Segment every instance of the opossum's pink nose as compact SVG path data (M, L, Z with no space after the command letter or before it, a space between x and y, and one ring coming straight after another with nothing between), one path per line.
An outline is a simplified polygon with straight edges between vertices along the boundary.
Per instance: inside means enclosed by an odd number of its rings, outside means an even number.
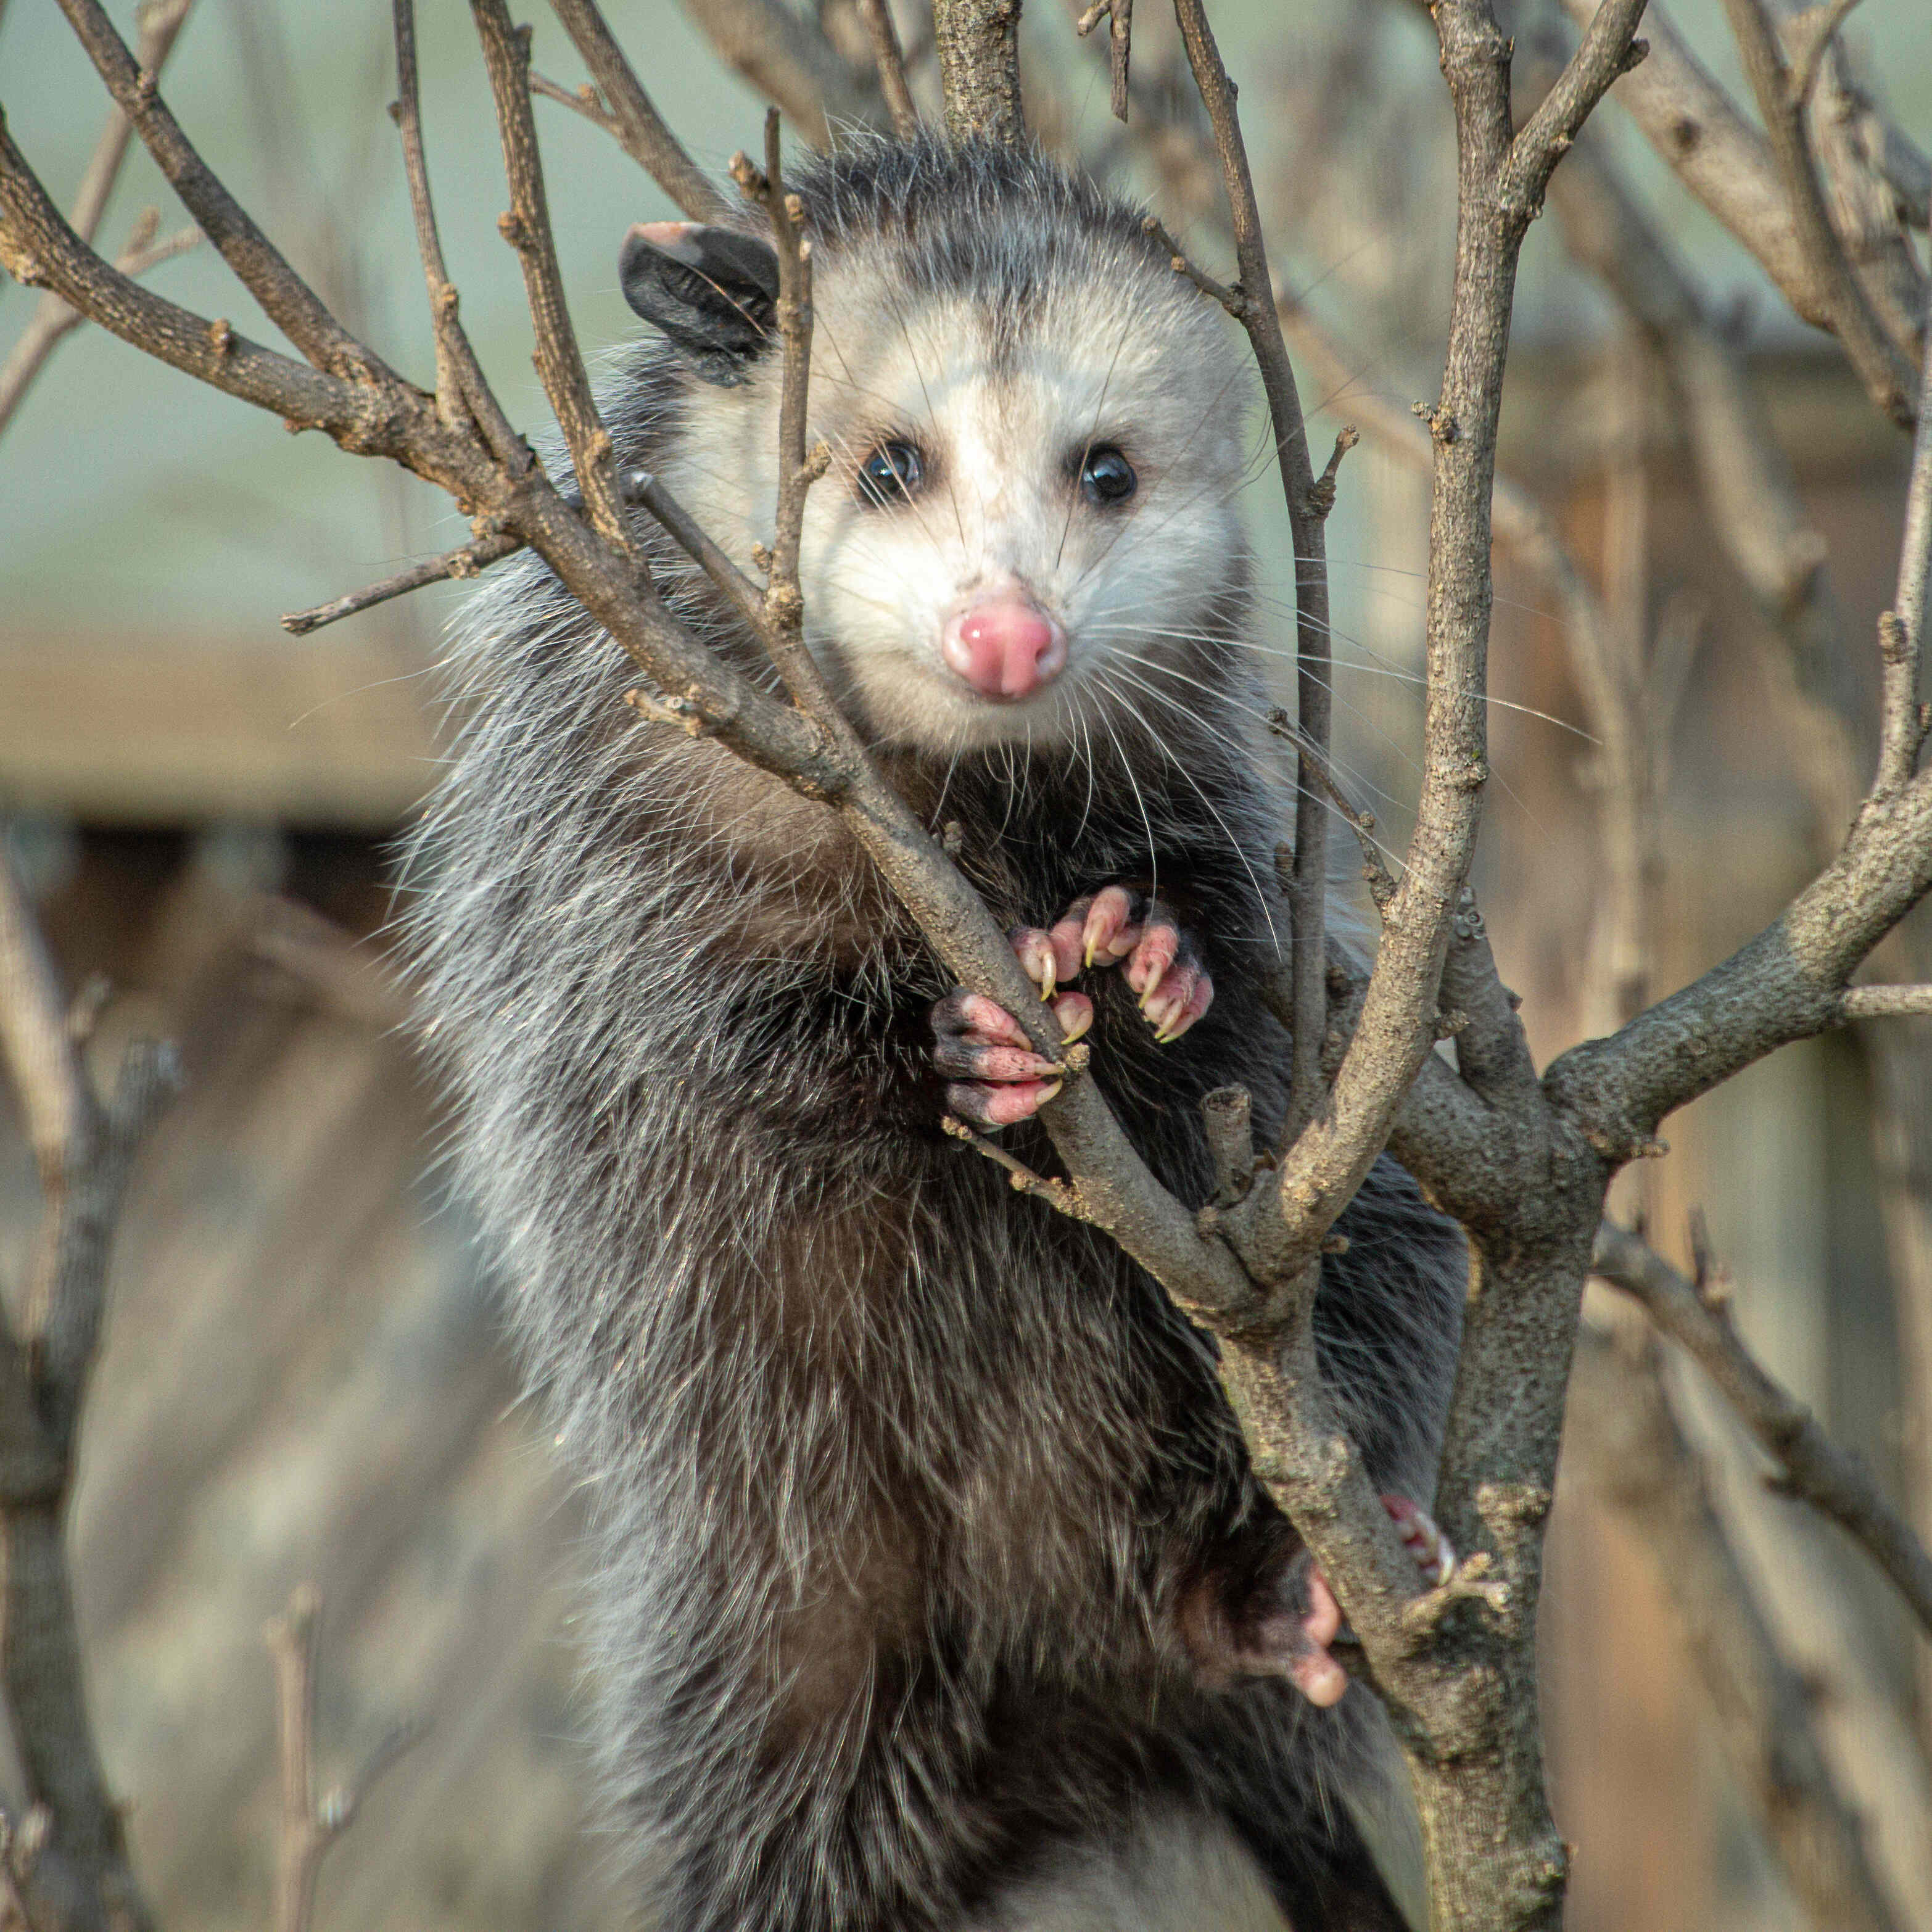
M1066 636L1061 626L1031 603L1012 596L980 602L948 619L942 634L941 654L945 662L978 691L990 697L1012 700L1023 698L1057 677L1067 661Z

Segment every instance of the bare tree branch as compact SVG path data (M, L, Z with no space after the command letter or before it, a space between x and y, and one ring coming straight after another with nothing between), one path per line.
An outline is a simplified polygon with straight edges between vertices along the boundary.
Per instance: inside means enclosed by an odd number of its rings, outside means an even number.
M1634 1531L1653 1552L1718 1712L1720 1737L1731 1765L1756 1800L1780 1862L1814 1924L1874 1932L1898 1932L1898 1923L1871 1870L1860 1826L1838 1790L1818 1739L1803 1683L1784 1660L1710 1502L1703 1468L1674 1418L1658 1374L1654 1346L1625 1350L1586 1332L1579 1341L1574 1443L1586 1460L1586 1480L1630 1520Z
M1796 96L1775 32L1761 0L1725 0L1726 10L1762 118L1797 238L1832 328L1878 407L1902 427L1910 428L1916 418L1916 400L1913 372L1899 348L1885 333L1862 286L1852 271L1826 208L1805 130L1804 103Z
M1616 88L1616 97L1688 190L1756 257L1798 315L1821 328L1829 328L1829 309L1804 252L1767 142L1696 58L1658 5L1652 4L1646 19L1651 51L1642 66ZM1571 20L1581 27L1594 11L1590 0L1562 0Z
M56 346L82 320L79 313L52 292L43 295L24 331L0 368L0 434L4 432L20 401ZM93 241L119 173L133 130L128 118L118 106L111 110L76 193L70 221L83 241ZM185 21L194 0L147 0L139 14L139 64L149 75L158 76ZM153 224L130 237L116 263L123 274L136 277L193 244L198 237L190 230L154 247Z
M424 1734L419 1726L404 1725L390 1734L353 1784L316 1795L314 1766L314 1731L320 1596L312 1585L303 1584L292 1592L284 1613L268 1622L263 1632L276 1680L279 1811L273 1922L275 1932L310 1932L314 1922L315 1892L322 1858L355 1820L370 1789Z
M551 0L553 10L566 30L600 92L603 124L682 210L694 220L713 221L726 210L728 202L696 165L656 110L611 33L594 0ZM568 101L582 111L590 112L587 103Z
M1808 44L1817 45L1820 58L1808 85L1793 64L1786 86L1808 138L1831 226L1884 334L1913 370L1921 359L1920 327L1928 300L1928 285L1910 239L1899 195L1881 170L1870 130L1882 120L1868 94L1854 80L1851 55L1842 37L1832 32L1814 44L1805 38L1822 10L1797 0L1766 0L1767 8L1790 61L1795 62Z
M98 0L61 0L63 11L113 98L197 223L272 320L318 369L349 380L394 376L394 373L348 334L200 160L158 94L153 76L139 67Z
M631 537L618 493L613 441L602 422L570 322L553 238L529 92L529 31L514 27L503 0L472 0L472 11L494 94L512 208L499 220L500 230L519 255L536 339L537 369L568 448L577 482L596 533L622 554L631 551Z
M1822 202L1808 217L1788 194L1787 170L1796 163L1802 111L1790 108L1789 84L1780 81L1778 118L1784 124L1782 163L1770 139L1750 124L1696 58L1662 13L1653 6L1647 20L1652 52L1642 68L1617 88L1617 98L1681 181L1759 261L1799 316L1822 328L1838 330L1840 307L1850 300L1843 286L1832 279L1830 253L1820 253L1815 221ZM1872 109L1855 134L1868 165L1889 184L1906 220L1917 220L1921 177L1932 186L1932 167ZM1903 388L1910 406L1910 385L1898 381L1897 348L1888 341L1859 366L1876 398ZM1591 0L1562 0L1565 10L1580 26L1590 16Z
M1932 1014L1932 986L1922 985L1868 985L1847 988L1842 1001L1843 1016L1849 1021Z
M723 60L782 110L798 134L814 147L826 145L832 121L871 122L879 104L871 86L874 77L855 71L822 32L798 12L776 0L682 0L686 10Z
M1097 0L1078 17L1076 32L1084 38L1104 16L1109 22L1108 56L1110 73L1110 110L1115 119L1126 123L1129 117L1132 0Z
M1928 308L1913 459L1908 486L1899 567L1892 607L1880 620L1882 658L1881 734L1878 782L1881 788L1900 787L1910 779L1932 720L1918 697L1928 602L1932 602L1932 305Z
M1333 670L1325 544L1325 502L1316 491L1300 401L1276 311L1264 232L1231 82L1221 60L1201 0L1176 0L1176 17L1220 155L1237 254L1238 280L1218 297L1246 331L1266 394L1295 556L1297 628L1297 739L1324 766L1330 741ZM1324 924L1328 806L1320 787L1304 783L1298 788L1293 872L1289 886L1294 989L1292 1077L1285 1139L1292 1140L1314 1118L1322 1102L1319 1054L1326 1009Z
M379 582L310 609L284 614L280 621L284 629L299 637L434 583L474 578L487 567L524 548L521 540L500 533L478 539L439 556L409 567Z
M1018 56L1018 0L934 0L934 21L949 130L956 140L980 136L1011 146L1024 140Z
M807 492L827 466L830 452L823 445L808 452L806 446L808 382L812 335L811 243L801 234L802 203L783 188L778 110L773 108L766 113L764 172L760 175L741 153L734 160L732 172L744 194L764 208L771 224L780 279L776 312L782 355L778 461L779 482L775 535L764 607L767 647L793 698L826 729L848 740L849 755L862 758L856 738L847 733L831 693L803 640L804 604L798 581L802 519Z
M914 140L920 131L921 121L907 81L904 55L887 0L860 0L859 10L872 44L881 91L896 135L902 142Z
M1809 103L1826 51L1859 0L1826 0L1826 4L1812 6L1792 18L1785 36L1792 62L1788 87L1792 100L1801 107Z
M1927 1630L1932 1633L1932 1559L1906 1522L1886 1503L1876 1482L1861 1459L1834 1444L1808 1408L1772 1379L1750 1354L1728 1316L1728 1294L1708 1269L1696 1282L1682 1275L1636 1235L1605 1221L1597 1233L1592 1271L1636 1298L1658 1328L1688 1350L1716 1384L1755 1438L1780 1466L1780 1486L1837 1522L1885 1570Z

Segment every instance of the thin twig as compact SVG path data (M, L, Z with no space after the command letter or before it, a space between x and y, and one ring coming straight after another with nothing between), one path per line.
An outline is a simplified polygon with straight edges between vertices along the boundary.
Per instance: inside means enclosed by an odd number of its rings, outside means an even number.
M697 221L714 221L728 209L728 202L700 170L658 113L593 0L551 0L552 8L596 82L597 92L589 100L555 90L532 74L532 86L574 107L606 128L684 213Z
M807 492L826 469L830 452L822 445L808 452L806 446L812 327L811 242L802 232L802 205L784 189L779 112L775 107L767 112L762 173L741 153L731 162L731 173L747 198L764 208L770 223L780 279L776 314L782 357L776 531L764 604L765 642L788 689L802 708L824 720L837 712L820 671L802 642L804 607L798 580L802 519Z
M1868 985L1848 988L1843 996L1841 1007L1844 1018L1852 1021L1932 1014L1932 985Z
M896 134L902 141L915 140L921 130L921 121L908 83L904 55L888 0L860 0L859 11L872 41L881 91Z
M1781 50L1762 0L1724 0L1726 11L1762 115L1800 246L1808 260L1814 284L1822 296L1832 326L1871 397L1882 411L1904 428L1912 427L1917 412L1913 372L1882 328L1832 225L1805 132L1803 102L1795 100Z
M1592 1270L1640 1301L1657 1328L1682 1346L1709 1375L1744 1424L1780 1468L1780 1486L1837 1522L1885 1570L1928 1634L1932 1634L1932 1559L1904 1520L1888 1506L1863 1460L1833 1443L1807 1408L1775 1382L1749 1352L1729 1317L1727 1298L1706 1260L1696 1280L1687 1278L1637 1236L1606 1220L1598 1232Z
M1042 1200L1068 1217L1087 1222L1093 1218L1084 1210L1077 1191L1062 1180L1042 1176L958 1118L947 1114L942 1120L943 1131L1005 1171L1015 1191Z
M520 539L500 532L477 540L317 607L284 614L279 620L284 629L299 637L434 583L472 578L490 566L525 547Z
M1110 111L1116 119L1125 124L1129 119L1132 17L1132 0L1097 0L1077 19L1076 31L1082 38L1088 37L1103 16L1109 20Z
M314 1730L320 1598L314 1586L304 1582L292 1591L283 1614L268 1622L262 1635L272 1660L276 1687L279 1818L273 1922L276 1932L309 1932L314 1921L316 1887L322 1858L354 1821L374 1783L427 1733L425 1726L413 1721L397 1727L386 1737L355 1781L318 1796L315 1781Z
M1330 740L1333 674L1324 511L1316 487L1299 394L1274 306L1264 236L1232 85L1200 0L1176 0L1176 17L1220 155L1237 255L1238 281L1220 298L1248 334L1266 394L1296 560L1298 744L1324 762ZM1284 1137L1291 1142L1322 1108L1321 1050L1326 1015L1324 920L1328 810L1316 786L1298 788L1290 899L1294 1012L1290 1109Z
M528 30L514 27L504 0L471 0L471 9L494 96L512 207L499 220L500 230L519 256L535 338L537 369L566 440L591 526L620 555L629 556L632 548L616 485L613 440L602 422L568 315L555 247L530 97Z
M1898 576L1892 608L1878 620L1881 658L1881 739L1877 783L1881 788L1895 788L1910 780L1932 722L1918 696L1928 603L1932 603L1932 306L1928 306L1924 356Z
M500 462L526 469L532 459L498 406L460 322L458 293L448 280L434 210L422 133L413 0L392 0L392 29L398 70L398 98L392 110L400 136L413 220L430 308L436 370L436 406L439 420L452 429L474 420Z

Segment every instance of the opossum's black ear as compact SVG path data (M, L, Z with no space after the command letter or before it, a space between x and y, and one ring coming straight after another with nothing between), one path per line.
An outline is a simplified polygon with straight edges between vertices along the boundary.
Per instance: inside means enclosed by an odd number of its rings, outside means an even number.
M765 241L730 230L693 223L665 223L634 224L628 232L620 256L620 282L625 297L636 313L660 329L700 376L713 383L727 386L742 382L772 332L779 284L776 254Z

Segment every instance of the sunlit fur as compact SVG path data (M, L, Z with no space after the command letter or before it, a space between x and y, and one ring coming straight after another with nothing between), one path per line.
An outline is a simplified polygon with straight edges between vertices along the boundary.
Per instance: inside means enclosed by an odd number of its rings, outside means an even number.
M1316 1713L1280 1679L1216 1677L1189 1630L1242 1626L1294 1599L1298 1543L1253 1482L1204 1343L1110 1241L1012 1192L995 1168L941 1136L925 1016L948 982L836 819L710 743L637 722L619 701L635 668L527 559L482 589L460 624L454 662L464 719L413 862L423 1022L460 1102L457 1165L496 1260L530 1376L590 1497L598 1539L590 1670L614 1828L670 1932L941 1932L1230 1922L1370 1928L1397 1923L1336 1792L1360 1767L1361 1694ZM813 424L839 456L812 497L805 574L814 641L915 811L958 826L961 861L1002 921L1041 921L1112 880L1156 886L1200 938L1217 988L1209 1014L1177 1045L1158 1046L1116 974L1094 979L1095 1072L1147 1160L1189 1202L1211 1186L1197 1101L1232 1079L1249 1085L1264 1136L1280 1119L1285 1041L1258 991L1276 940L1258 892L1281 831L1281 804L1255 749L1244 546L1231 502L1249 450L1240 357L1126 208L1023 154L859 142L798 184L815 237L820 314ZM1379 1484L1426 1496L1460 1298L1460 1243L1384 1161L1342 1223L1348 1249L1324 1262L1317 1339L1335 1396ZM624 352L604 395L621 460L662 473L743 560L770 534L776 383L769 356L736 388L706 387L654 341ZM1063 616L1072 656L1058 685L1018 705L973 698L938 659L935 620L950 600L1002 572ZM716 596L639 520L658 582L687 622L754 675L759 653ZM851 470L887 430L932 447L931 485L915 505L862 508ZM1118 512L1079 500L1068 459L1090 436L1127 450L1143 485ZM1023 1158L1049 1166L1052 1148L1032 1126L1006 1136Z

